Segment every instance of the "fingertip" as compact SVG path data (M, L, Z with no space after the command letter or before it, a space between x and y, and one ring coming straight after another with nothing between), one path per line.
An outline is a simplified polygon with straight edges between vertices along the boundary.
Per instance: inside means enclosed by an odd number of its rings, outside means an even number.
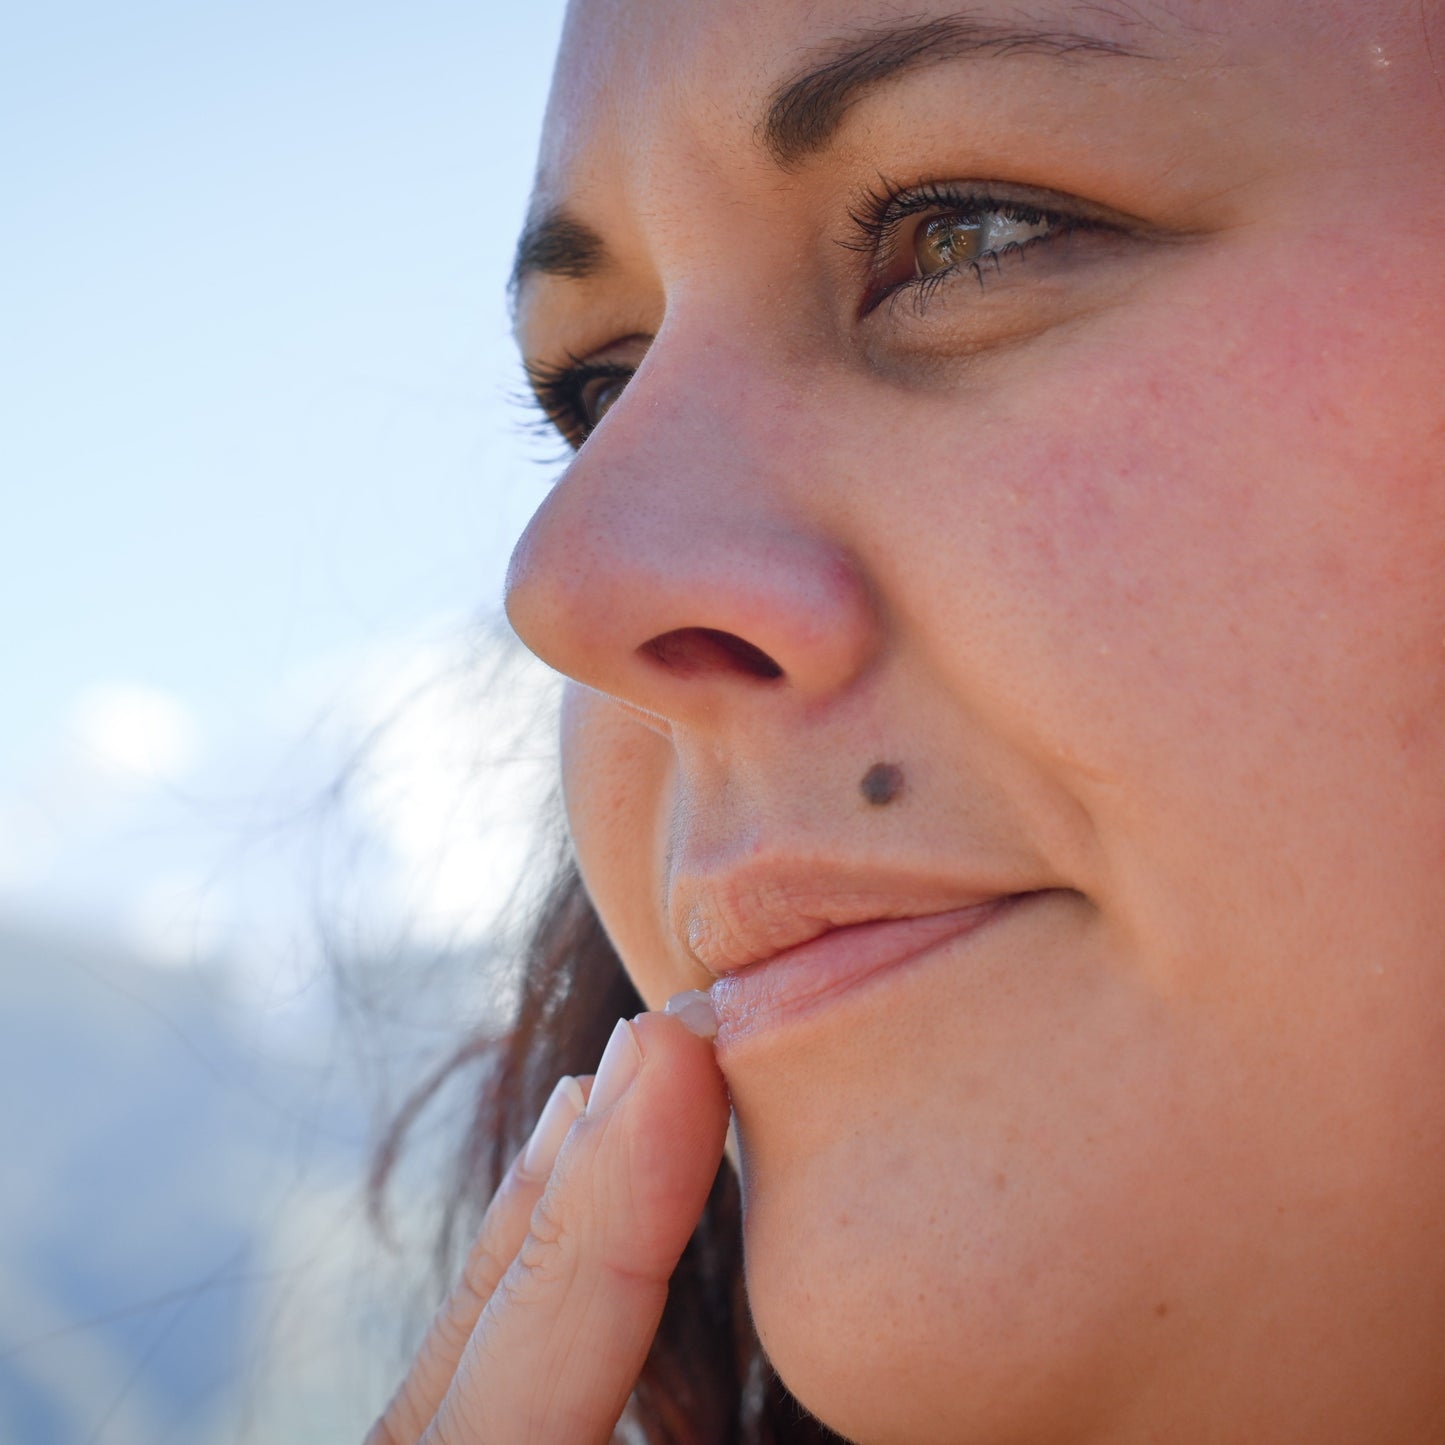
M698 1030L699 1019L695 1010L691 1021L664 1009L641 1013L631 1022L644 1060L642 1072L648 1077L649 1113L655 1106L650 1100L665 1078L662 1094L672 1101L670 1108L699 1109L706 1116L720 1110L725 1119L727 1111L727 1088L718 1065L712 1036Z
M718 1032L718 1021L709 994L699 990L689 990L677 994L668 1000L663 1009L665 1015L676 1019L697 1037L712 1040Z
M710 1003L705 994L695 992L676 996L661 1008L641 1013L631 1020L644 1056L679 1053L712 1059L714 1055L713 1041L717 1027Z

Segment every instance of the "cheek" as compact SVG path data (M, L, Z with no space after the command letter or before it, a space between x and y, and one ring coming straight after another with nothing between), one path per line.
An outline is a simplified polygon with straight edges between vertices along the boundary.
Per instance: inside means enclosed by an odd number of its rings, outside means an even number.
M970 1407L1006 1420L1021 1377L1037 1382L1037 1438L1069 1438L1067 1411L1196 1326L1191 1310L1269 1290L1276 1261L1319 1252L1319 1290L1300 1295L1302 1319L1328 1319L1337 1298L1362 1298L1377 1278L1441 1280L1416 1249L1444 1197L1445 955L1445 413L1435 380L1445 368L1445 334L1416 331L1416 294L1352 296L1370 331L1312 325L1307 296L1289 304L1290 276L1273 274L1255 299L1147 321L1148 355L1123 338L1011 392L961 437L957 397L912 414L890 450L891 490L855 478L854 493L880 499L855 532L897 540L868 558L905 634L954 708L983 723L1082 802L1105 855L1098 947L1020 955L1013 985L899 999L893 1033L862 1017L847 1056L800 1051L733 1089L747 1154L749 1283L755 1315L783 1375L805 1401L843 1402L832 1422L857 1439L886 1438L869 1410L907 1379L919 1399L959 1398L960 1361L967 1361ZM1323 272L1310 277L1337 298L1352 280Z
M673 993L695 984L679 974L661 934L659 890L675 771L671 744L631 718L610 699L571 683L564 694L561 733L562 776L568 826L582 879L613 945L627 965L632 980L648 1007L657 1007Z
M1035 669L1020 686L1020 709L1044 747L1083 765L1077 788L1099 831L1115 908L1142 938L1159 986L1202 994L1236 994L1262 1016L1297 1011L1300 996L1343 1011L1357 995L1361 959L1404 959L1421 987L1437 979L1445 908L1445 506L1440 399L1421 395L1416 368L1435 369L1428 355L1411 358L1339 331L1309 331L1304 314L1278 313L1267 332L1239 338L1224 376L1205 368L1205 343L1159 360L1157 395L1142 374L1117 378L1137 396L1110 437L1097 431L1081 452L1097 463L1084 487L1052 489L1053 515L1033 520L1015 552L1043 615L1034 619Z
M1331 273L1326 255L1301 293L1298 278L1261 260L1198 278L1196 303L1155 308L1091 328L1087 350L1062 342L980 405L961 439L958 400L939 399L911 434L954 442L913 448L917 481L891 517L910 534L885 584L958 702L1066 782L1118 845L1178 846L1182 818L1207 835L1216 853L1191 865L1227 866L1253 831L1259 857L1286 841L1302 853L1347 847L1344 835L1320 836L1317 803L1335 791L1332 825L1347 831L1371 817L1427 827L1434 851L1445 801L1445 419L1436 380L1445 366L1445 336L1415 322L1441 308L1406 285L1393 294L1346 271ZM1224 307L1217 294L1243 274L1260 288ZM1322 323L1313 287L1343 301Z

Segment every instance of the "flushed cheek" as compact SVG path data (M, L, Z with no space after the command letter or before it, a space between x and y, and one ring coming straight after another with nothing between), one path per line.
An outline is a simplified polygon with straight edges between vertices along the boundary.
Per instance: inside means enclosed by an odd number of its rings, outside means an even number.
M1114 329L1000 393L977 425L956 401L951 432L942 405L918 436L951 438L912 463L915 475L952 479L951 487L923 486L894 520L916 530L893 581L915 630L932 638L958 686L980 694L1022 741L1065 750L1102 774L1140 776L1155 755L1174 769L1181 746L1208 738L1211 750L1238 749L1240 770L1265 766L1283 731L1315 721L1353 687L1388 688L1399 706L1436 676L1418 667L1425 639L1434 647L1445 600L1445 470L1438 401L1424 404L1417 361L1332 323L1312 325L1310 305L1267 286L1252 306L1180 308ZM956 442L966 428L969 466L959 467Z

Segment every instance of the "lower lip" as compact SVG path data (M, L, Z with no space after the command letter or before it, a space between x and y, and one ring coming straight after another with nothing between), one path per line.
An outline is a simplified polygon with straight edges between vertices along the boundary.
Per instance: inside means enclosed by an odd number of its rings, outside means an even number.
M722 1047L764 1029L814 1013L840 995L865 984L881 973L916 963L942 945L973 935L1031 894L1014 894L944 913L902 919L882 920L834 929L806 943L721 977L709 992L719 1024L718 1045Z

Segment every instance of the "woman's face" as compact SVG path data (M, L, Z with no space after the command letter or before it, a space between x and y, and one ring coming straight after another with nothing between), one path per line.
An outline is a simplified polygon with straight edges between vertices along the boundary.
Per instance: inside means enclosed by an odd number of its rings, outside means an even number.
M579 0L569 18L519 273L519 337L549 404L582 445L517 549L508 606L523 640L571 678L563 738L569 815L588 890L648 1004L818 934L821 961L757 966L724 1005L719 1050L742 1140L749 1298L771 1360L802 1401L845 1435L871 1442L1196 1439L1418 1440L1445 1428L1438 1359L1445 1293L1445 37L1416 0L1204 0L883 5L877 0ZM950 933L906 960L906 931L842 926L965 910ZM889 787L859 785L882 762Z

